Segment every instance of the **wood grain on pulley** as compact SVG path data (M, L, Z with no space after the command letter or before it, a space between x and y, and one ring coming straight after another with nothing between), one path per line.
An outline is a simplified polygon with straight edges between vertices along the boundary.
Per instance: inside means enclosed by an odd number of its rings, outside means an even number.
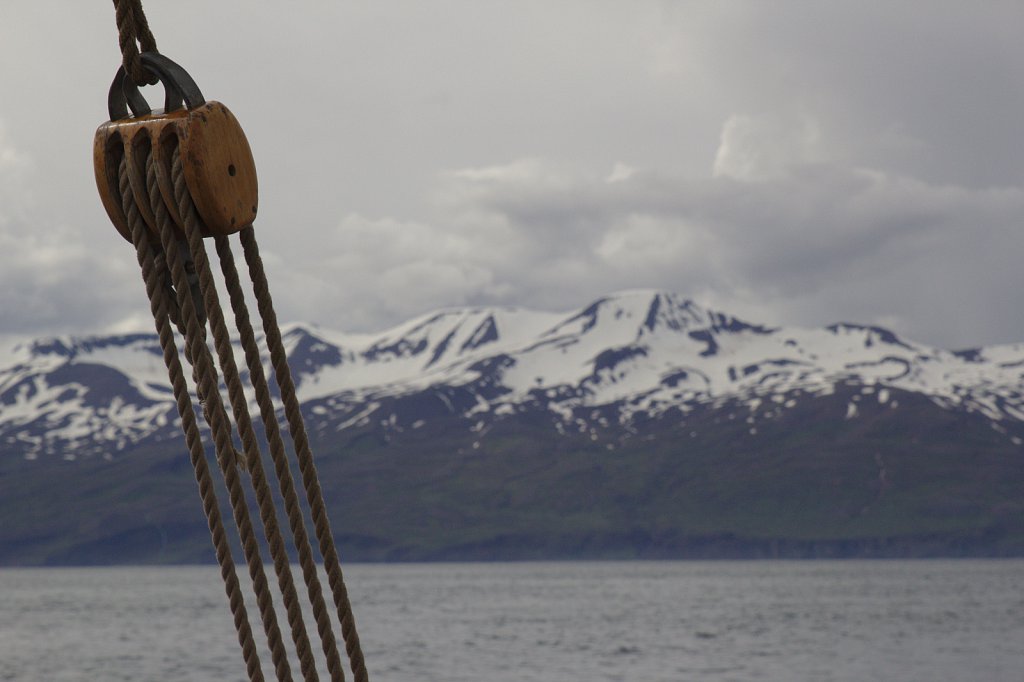
M180 227L182 222L175 199L170 173L172 152L176 146L180 151L183 174L198 213L202 220L204 236L229 235L250 226L256 217L258 202L257 173L249 144L237 120L226 106L211 100L193 109L180 109L167 114L160 113L106 122L99 127L94 138L94 168L97 185L102 202L113 224L124 238L131 242L128 223L121 207L118 170L121 159L126 158L132 190L143 217L151 229L155 229L155 221L146 196L145 161L149 154L154 155L159 188L172 217Z

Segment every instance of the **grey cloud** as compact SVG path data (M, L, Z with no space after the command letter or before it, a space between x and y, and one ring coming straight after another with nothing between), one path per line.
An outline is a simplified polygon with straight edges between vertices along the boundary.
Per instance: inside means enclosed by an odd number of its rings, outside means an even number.
M7 127L0 120L0 333L59 333L71 330L93 331L117 322L140 298L129 295L129 291L141 293L141 288L124 286L141 280L128 260L111 258L109 249L94 249L89 234L82 232L77 224L65 224L56 219L54 200L41 169L42 163L28 154L6 133Z
M336 282L342 298L326 315L371 324L383 317L411 315L438 305L473 302L519 303L543 308L575 306L609 289L653 286L698 295L711 291L714 301L753 312L757 320L825 324L844 316L857 321L901 324L898 331L927 342L951 347L1024 338L1024 325L1008 314L1014 308L1006 293L1024 285L1015 254L1024 253L1024 236L1015 227L1024 217L1024 191L985 190L935 185L875 171L819 165L793 167L786 175L769 180L675 178L644 171L612 184L587 172L574 174L536 160L447 176L442 192L447 213L443 225L407 224L349 216L338 228L334 244L345 258L306 274Z
M469 2L359 4L184 0L146 5L161 48L191 71L207 95L228 104L246 127L259 166L261 190L259 229L281 317L345 328L373 329L440 305L503 303L569 309L613 289L646 286L675 289L765 321L823 324L839 318L887 323L924 340L949 346L1024 339L1012 292L1020 289L1020 195L1024 174L1016 144L1023 116L1021 4L846 2L595 3L580 1L523 5L515 11ZM30 0L9 0L0 27L0 118L7 124L0 151L0 330L80 332L144 322L146 310L130 249L112 231L95 196L88 150L118 58L110 4L68 3L55 23L51 8ZM43 36L53 45L75 45L72 57L58 51L26 61L22 55Z
M126 260L112 259L108 253L96 252L81 241L70 230L49 224L18 222L4 224L0 243L0 333L50 334L97 331L118 323L135 309L144 307L145 297L140 278L134 269L129 248L122 254Z
M880 167L934 182L973 186L1022 184L1024 174L1017 151L1007 141L1024 115L1024 92L1016 85L1024 55L1016 30L1024 21L1024 6L1019 3L987 3L984 7L956 2L898 3L873 0L843 3L722 3L709 31L693 38L702 44L730 37L714 51L717 95L736 112L808 111L822 120L835 152L854 164Z

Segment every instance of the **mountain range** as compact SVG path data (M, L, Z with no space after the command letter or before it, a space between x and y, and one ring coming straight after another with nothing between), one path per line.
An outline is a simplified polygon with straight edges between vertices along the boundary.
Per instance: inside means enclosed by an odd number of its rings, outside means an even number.
M845 323L812 329L754 324L672 293L645 290L614 293L568 314L489 306L440 310L376 334L351 334L291 324L283 336L344 555L372 560L591 557L992 555L1024 552L1024 343L949 351L906 340L884 328ZM153 333L23 340L0 351L0 563L77 563L205 561L203 525L158 342Z

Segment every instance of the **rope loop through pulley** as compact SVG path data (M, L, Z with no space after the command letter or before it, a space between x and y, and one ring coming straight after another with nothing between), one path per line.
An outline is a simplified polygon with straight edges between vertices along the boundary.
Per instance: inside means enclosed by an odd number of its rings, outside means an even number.
M140 73L131 73L136 62L124 48L123 17L134 20L136 35L145 21L139 0L115 0L124 58L107 93L110 120L99 126L94 139L94 170L101 201L117 231L134 245L186 441L250 681L264 679L212 478L192 396L197 395L236 527L278 681L291 680L291 658L280 631L261 546L268 549L303 680L313 682L319 677L274 500L275 494L263 464L264 446L268 451L323 652L322 662L334 682L345 677L305 518L310 517L354 680L364 682L368 677L318 478L252 224L257 212L256 168L243 130L225 105L206 99L184 68L153 50L136 55ZM239 236L263 329L266 347L283 406L308 511L304 512L263 363L228 237ZM213 240L266 440L263 446L257 438L235 355L235 346L220 303L204 238ZM139 83L162 83L165 109L154 112L139 90ZM194 385L190 391L178 351L174 328L180 332ZM243 486L241 472L248 472L255 500L254 510ZM252 519L255 510L263 539Z

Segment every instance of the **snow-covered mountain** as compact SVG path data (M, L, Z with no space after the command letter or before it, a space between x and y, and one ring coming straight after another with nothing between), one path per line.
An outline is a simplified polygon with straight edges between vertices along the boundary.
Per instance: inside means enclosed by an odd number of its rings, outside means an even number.
M763 326L708 309L680 295L653 291L627 291L605 297L578 311L559 313L490 307L450 309L425 315L378 334L350 334L294 324L286 329L285 340L300 396L313 421L340 432L374 423L401 430L418 430L442 413L479 432L494 422L524 412L547 414L556 433L618 428L633 431L651 419L681 419L693 411L738 404L753 435L762 421L774 420L803 403L852 387L845 417L855 419L866 404L899 411L901 395L917 394L946 410L975 412L1018 446L1024 427L1024 343L951 352L908 341L885 329L843 323L820 329ZM0 349L0 450L27 458L111 456L154 440L180 437L158 341L152 333L102 337L59 338L25 341Z

